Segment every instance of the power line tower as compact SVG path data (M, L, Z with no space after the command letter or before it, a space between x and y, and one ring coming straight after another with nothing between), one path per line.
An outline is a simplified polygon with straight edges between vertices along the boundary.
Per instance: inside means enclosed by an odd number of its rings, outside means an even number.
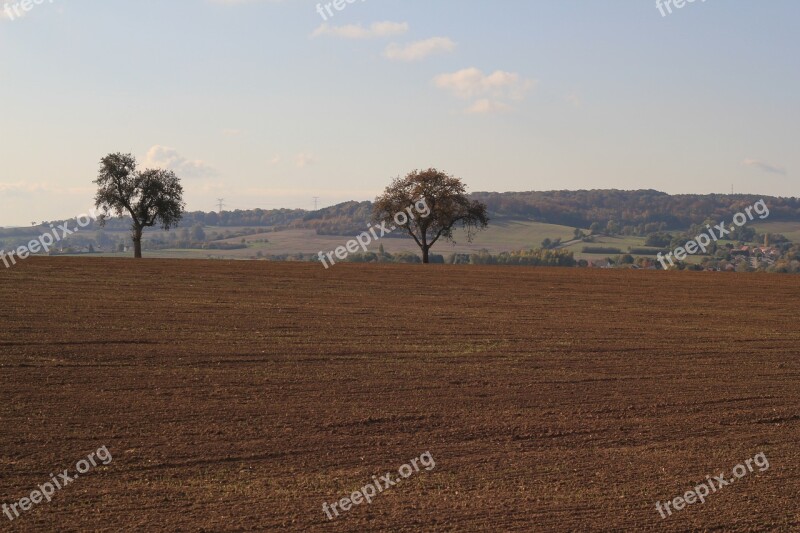
M224 203L224 198L219 198L217 199L218 203L219 211L221 213L223 209Z
M315 211L318 210L318 203L319 197L313 197L314 201L314 209Z

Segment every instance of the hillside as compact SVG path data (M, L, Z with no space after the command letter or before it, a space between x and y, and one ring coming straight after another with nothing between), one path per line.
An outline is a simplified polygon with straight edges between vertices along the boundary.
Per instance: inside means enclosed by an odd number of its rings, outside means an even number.
M766 201L770 209L769 221L800 222L800 198L782 198L754 195L673 195L651 190L630 191L608 190L587 191L508 192L504 193L478 192L470 195L475 199L485 203L493 221L529 221L575 228L589 228L594 224L605 230L611 223L621 234L645 236L654 232L668 230L685 230L694 224L728 219L734 214L762 199ZM187 213L186 224L197 222L209 225L232 226L256 225L312 229L321 235L350 235L361 231L369 222L372 202L353 202L340 204L312 212L279 210L279 212L247 211L228 213Z
M462 233L456 233L456 244L440 243L433 251L437 254L494 254L545 247L562 250L581 260L599 260L630 253L637 257L650 257L695 235L704 224L730 220L732 216L763 198L769 207L769 216L762 220L757 218L732 237L729 245L760 243L768 233L773 244L800 242L800 199L748 195L673 195L651 190L632 191L595 190L583 191L509 192L505 193L479 192L471 196L487 204L491 219L489 229L480 233L470 244ZM169 231L151 229L145 233L145 247L150 257L252 259L265 258L310 260L320 252L334 249L369 226L372 203L351 201L314 211L283 209L185 213L179 228ZM103 229L94 223L60 243L52 253L65 254L91 253L104 255L126 253L130 243L128 219L111 219ZM0 249L13 249L44 233L59 221L26 228L0 229ZM418 250L414 242L398 233L370 245L369 252L378 253L380 244L388 254L399 254L411 260ZM700 257L691 257L689 262L700 263Z

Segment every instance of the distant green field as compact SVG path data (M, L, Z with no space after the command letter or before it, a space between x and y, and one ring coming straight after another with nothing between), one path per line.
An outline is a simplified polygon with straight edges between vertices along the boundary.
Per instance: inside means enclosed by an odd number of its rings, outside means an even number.
M467 242L465 234L459 230L455 235L456 245L442 241L433 247L432 252L437 254L464 253L476 252L485 249L493 253L529 248L539 248L544 239L569 241L573 236L574 228L556 225L525 221L502 222L491 222L488 229L477 234L472 243ZM320 251L330 251L343 244L353 237L347 236L319 236L312 230L286 230L272 233L262 233L246 237L246 241L253 247L249 250L229 251L225 254L236 254L251 255L260 251L264 254L275 255L289 253L316 253ZM370 245L370 250L376 251L381 243L387 252L394 253L404 251L419 252L417 245L410 239L385 238ZM268 239L269 243L252 243L263 239ZM227 242L239 242L242 238L234 238Z
M507 251L520 249L539 248L543 240L547 238L553 240L560 239L565 242L573 238L575 228L566 226L527 221L499 221L490 221L488 229L478 234L472 243L482 248L486 248L492 251ZM460 243L465 242L463 235L456 233L456 240ZM588 234L587 229L582 230Z
M772 233L782 234L794 243L800 242L800 222L754 222L752 225L758 233L763 233L767 232Z
M352 236L337 236L317 235L314 230L302 229L263 232L264 228L252 228L262 232L244 237L236 237L220 242L239 243L244 239L249 248L237 250L171 249L154 251L145 249L145 256L154 258L235 259L241 260L255 258L259 252L264 256L302 253L315 254L321 251L328 252L346 243ZM440 241L431 252L447 256L452 253L474 253L484 249L493 254L508 251L540 247L543 240L548 239L569 242L573 239L574 227L527 221L496 220L491 222L488 229L478 233L472 243L468 243L462 231L456 232L456 245ZM645 239L641 237L622 236L618 237L596 236L594 243L574 242L563 248L574 253L576 259L600 259L612 254L588 254L581 251L586 247L603 247L618 248L622 254L628 253L629 248L644 248ZM758 232L780 233L795 241L800 243L800 223L763 222L752 224ZM370 251L377 251L381 243L387 252L394 253L407 251L419 254L419 249L411 239L385 238L370 245ZM246 227L208 227L203 228L207 234L231 232L241 232L251 229ZM155 231L146 233L145 239L166 236L167 232ZM94 256L129 256L132 252L94 254ZM115 236L128 235L128 231L106 231L106 234ZM82 234L89 237L95 237L95 231L87 231Z
M274 232L266 232L228 239L220 242L239 243L243 238L248 245L248 249L232 250L170 249L153 251L145 250L146 257L163 258L195 258L250 259L260 252L264 255L329 252L346 243L352 236L317 235L314 230L293 229ZM472 243L468 243L463 232L457 231L455 235L456 245L442 241L433 247L432 253L447 255L453 253L472 253L485 249L494 254L505 251L540 247L544 239L568 241L573 238L574 228L564 226L525 221L493 221L487 230L477 234ZM384 238L371 244L369 249L376 252L382 243L385 250L391 253L406 251L418 253L419 249L411 239ZM209 227L204 228L206 234L241 231L249 228ZM159 236L164 236L167 232L155 231L145 234L146 240ZM125 254L97 254L94 256L111 256L130 255L129 251ZM93 231L83 233L88 237L95 237ZM107 232L110 235L119 235L126 232Z
M615 237L605 236L596 236L594 243L578 242L564 248L573 252L576 259L596 260L616 254L590 254L581 252L586 247L608 247L620 249L622 254L627 254L629 247L644 247L645 238L628 236Z

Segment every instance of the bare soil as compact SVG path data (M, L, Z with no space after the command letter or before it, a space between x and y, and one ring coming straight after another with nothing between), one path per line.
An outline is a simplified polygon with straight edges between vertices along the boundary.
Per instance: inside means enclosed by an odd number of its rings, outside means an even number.
M13 521L0 513L0 531L536 531L800 531L800 375L798 311L800 276L480 267L342 264L326 271L321 265L255 262L32 258L0 274L0 503L12 504L105 444L114 457ZM436 464L330 521L321 508L430 450ZM771 468L754 472L663 520L654 503L671 499L763 451Z

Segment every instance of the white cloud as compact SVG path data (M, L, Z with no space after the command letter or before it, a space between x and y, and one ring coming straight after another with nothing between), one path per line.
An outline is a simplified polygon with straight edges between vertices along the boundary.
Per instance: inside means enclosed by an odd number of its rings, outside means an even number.
M465 112L469 114L491 114L507 112L513 109L508 105L501 102L485 99L480 99L473 103Z
M536 85L536 81L524 79L518 74L499 70L487 76L482 73L479 69L472 67L448 74L442 74L436 77L434 81L437 87L451 92L459 98L468 99L481 96L491 96L516 100L522 100L526 93Z
M227 128L222 130L222 135L226 137L236 137L241 135L242 134L242 130L233 128Z
M173 148L157 145L149 149L143 163L145 167L151 167L169 169L175 171L179 178L184 177L194 178L203 177L216 174L216 171L210 166L201 160L190 160L181 155Z
M573 91L564 96L564 100L572 105L573 107L578 108L582 107L583 103L583 99L581 97L576 91Z
M445 53L452 52L456 47L456 43L450 39L445 37L435 37L428 39L414 42L404 45L393 43L387 47L384 54L388 59L404 61L408 62L420 60L437 53Z
M520 74L498 70L491 74L486 75L479 69L472 67L452 73L441 74L434 79L435 86L449 92L458 98L466 100L477 99L465 112L472 114L484 114L510 111L512 109L504 100L521 101L530 90L534 88L537 81L523 78Z
M408 23L400 23L386 21L372 23L367 29L360 25L331 26L327 23L323 23L312 33L312 37L328 36L349 39L364 39L386 37L405 34L409 29Z
M745 166L756 168L768 173L772 173L782 175L788 175L788 172L786 168L779 165L773 164L762 160L751 158L747 158L741 163Z
M295 158L295 164L297 168L303 168L316 162L316 159L309 153L304 152L296 155Z

